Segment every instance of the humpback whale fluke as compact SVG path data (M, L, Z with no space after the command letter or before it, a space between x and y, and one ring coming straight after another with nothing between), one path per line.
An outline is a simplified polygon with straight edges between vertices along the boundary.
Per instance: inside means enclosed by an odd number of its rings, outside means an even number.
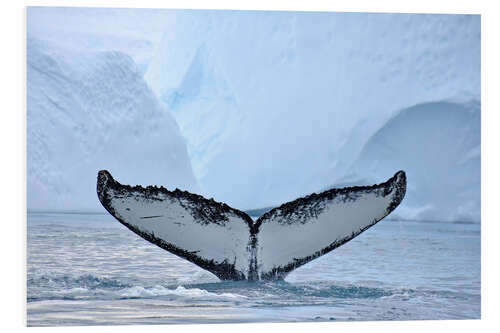
M98 172L97 193L100 201L106 210L125 226L148 241L211 272L223 280L245 280L282 279L292 270L344 244L381 220L396 208L402 200L406 191L406 174L400 170L386 182L370 186L359 186L328 190L318 194L314 193L284 204L267 212L255 221L245 213L220 202L181 190L170 191L162 187L150 186L146 187L123 185L115 180L107 170Z

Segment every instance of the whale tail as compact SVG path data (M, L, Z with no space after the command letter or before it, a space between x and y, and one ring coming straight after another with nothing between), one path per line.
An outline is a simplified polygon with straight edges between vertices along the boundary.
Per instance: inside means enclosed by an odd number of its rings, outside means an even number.
M241 280L282 279L292 270L344 244L385 217L399 205L406 193L406 174L401 170L383 184L333 189L294 200L271 210L255 221L244 212L199 195L180 190L170 191L162 187L150 186L146 187L123 185L116 181L107 170L98 172L97 187L98 198L106 210L125 226L148 241L211 272L222 280Z

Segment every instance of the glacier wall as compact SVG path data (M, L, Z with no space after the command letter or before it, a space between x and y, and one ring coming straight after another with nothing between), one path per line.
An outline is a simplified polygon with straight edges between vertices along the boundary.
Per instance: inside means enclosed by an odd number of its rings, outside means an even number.
M238 208L252 208L274 205L349 179L360 181L360 174L370 171L366 176L379 183L398 170L407 168L410 190L407 208L404 201L401 210L407 218L447 219L452 218L479 218L479 141L476 148L456 146L449 136L444 137L441 144L432 145L425 139L426 127L420 124L422 132L397 130L399 138L391 136L390 122L401 110L424 103L436 102L435 107L418 107L415 117L425 124L444 123L458 141L469 135L471 126L461 111L468 106L449 106L448 102L465 105L470 101L480 101L480 17L476 15L446 15L225 11L170 11L167 16L163 37L144 77L154 91L173 113L186 139L194 171L205 193ZM469 205L462 202L462 197L453 195L442 205L432 200L444 200L445 189L431 194L441 186L448 186L454 180L456 186L471 187L473 202ZM400 159L390 155L373 135L382 128L392 140L413 142L413 145L393 148L392 153L400 155ZM459 153L449 154L448 145L474 155L472 162L463 162ZM446 167L453 168L453 177L442 179ZM429 166L436 168L432 184L423 174L434 172ZM384 167L375 168L366 158L383 163ZM473 130L476 140L480 131L475 117ZM431 125L435 141L440 139L436 125ZM422 160L411 160L412 151L419 152ZM417 213L417 201L426 209ZM388 161L380 162L377 152ZM371 165L370 169L362 169L361 164Z
M74 210L97 211L102 209L96 195L96 179L98 170L108 168L119 181L128 184L160 184L173 188L177 187L195 192L199 190L190 165L185 142L173 117L157 99L142 77L134 61L126 54L116 51L87 51L59 46L45 40L28 37L27 48L27 210Z
M100 210L94 191L95 171L106 167L123 183L186 188L242 209L272 206L327 187L381 182L400 169L407 169L409 185L407 197L395 213L401 218L480 221L480 17L476 15L440 15L235 11L30 7L27 11L28 49L28 209Z

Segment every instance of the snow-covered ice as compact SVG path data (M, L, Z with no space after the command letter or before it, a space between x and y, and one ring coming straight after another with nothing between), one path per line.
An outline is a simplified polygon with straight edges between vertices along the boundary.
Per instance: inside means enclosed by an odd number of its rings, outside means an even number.
M75 194L68 189L90 177L90 172L81 177L89 152L96 150L98 138L114 139L106 145L113 152L128 147L135 155L123 160L104 154L94 156L122 182L132 184L178 186L193 190L197 179L200 193L241 209L257 208L279 204L333 185L381 182L400 169L408 170L408 198L396 212L400 218L480 221L480 15L369 14L359 13L171 10L48 8L28 8L28 145L28 208L82 206L81 202L97 203L94 192L86 190ZM76 82L50 90L40 73L33 71L34 54L44 52L59 66L48 82L55 82L59 76ZM65 103L101 111L71 113L78 126L69 127L59 107ZM89 118L90 114L113 119L114 132L98 130ZM132 83L119 80L118 71L134 72L133 84L142 86L134 95L123 93ZM156 162L148 162L155 151L168 153L178 151L179 163L166 159ZM411 118L421 129L394 123L407 110L413 110ZM410 145L387 148L380 135ZM71 143L77 136L93 143L81 150ZM156 124L161 135L150 131L136 124ZM138 116L150 113L162 116L165 126L152 117ZM83 80L92 86L94 93L82 92ZM129 118L125 105L137 105ZM68 164L66 156L83 162ZM446 127L447 131L439 131L439 123ZM123 98L120 111L115 105ZM39 63L42 70L51 64ZM102 71L99 63L111 72ZM429 111L424 105L435 105Z
M198 186L192 171L184 140L174 119L168 111L156 98L141 76L135 63L128 55L117 51L76 51L54 45L44 40L29 38L27 44L27 188L27 207L32 210L101 210L95 191L97 172L101 169L109 169L131 184L146 183L158 183L197 192Z
M481 141L480 128L480 105L476 100L469 103L440 102L424 103L400 111L372 136L365 145L343 181L349 183L369 184L377 180L380 174L390 175L395 165L405 170L409 180L404 204L393 214L401 218L434 221L480 221L481 201L480 145Z
M194 171L206 193L235 207L254 208L277 204L339 182L347 174L372 135L401 110L421 103L451 100L467 101L480 99L480 17L472 15L434 15L334 13L207 11L172 11L172 18L167 21L162 42L145 75L152 88L174 114L186 138ZM394 163L390 172L373 174L377 183L407 165ZM458 135L468 124L454 121ZM423 205L434 199L433 193L424 193ZM433 114L425 114L422 122L432 122ZM459 168L454 171L457 176L466 171ZM409 183L421 181L409 176ZM451 213L443 211L436 219Z

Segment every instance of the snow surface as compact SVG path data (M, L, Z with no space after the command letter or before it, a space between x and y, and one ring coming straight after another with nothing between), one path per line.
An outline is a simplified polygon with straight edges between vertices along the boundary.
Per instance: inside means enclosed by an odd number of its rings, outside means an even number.
M156 98L142 77L134 61L127 55L117 51L76 51L56 46L47 41L29 37L27 43L27 206L29 210L103 210L96 196L97 171L107 168L125 182L133 184L144 183L163 184L171 188L177 187L197 192L198 186L190 165L185 142L173 117Z
M162 42L145 75L151 87L173 112L186 139L194 170L205 192L235 207L247 209L279 204L338 182L346 174L369 138L401 109L429 101L480 99L480 17L476 15L427 15L299 12L174 11L167 22ZM425 193L420 203L424 205L435 200L432 193ZM375 182L386 180L388 173L378 173ZM443 210L435 219L455 213ZM405 166L393 164L391 174ZM410 185L417 181L410 172L408 179ZM458 131L468 124L456 123Z

